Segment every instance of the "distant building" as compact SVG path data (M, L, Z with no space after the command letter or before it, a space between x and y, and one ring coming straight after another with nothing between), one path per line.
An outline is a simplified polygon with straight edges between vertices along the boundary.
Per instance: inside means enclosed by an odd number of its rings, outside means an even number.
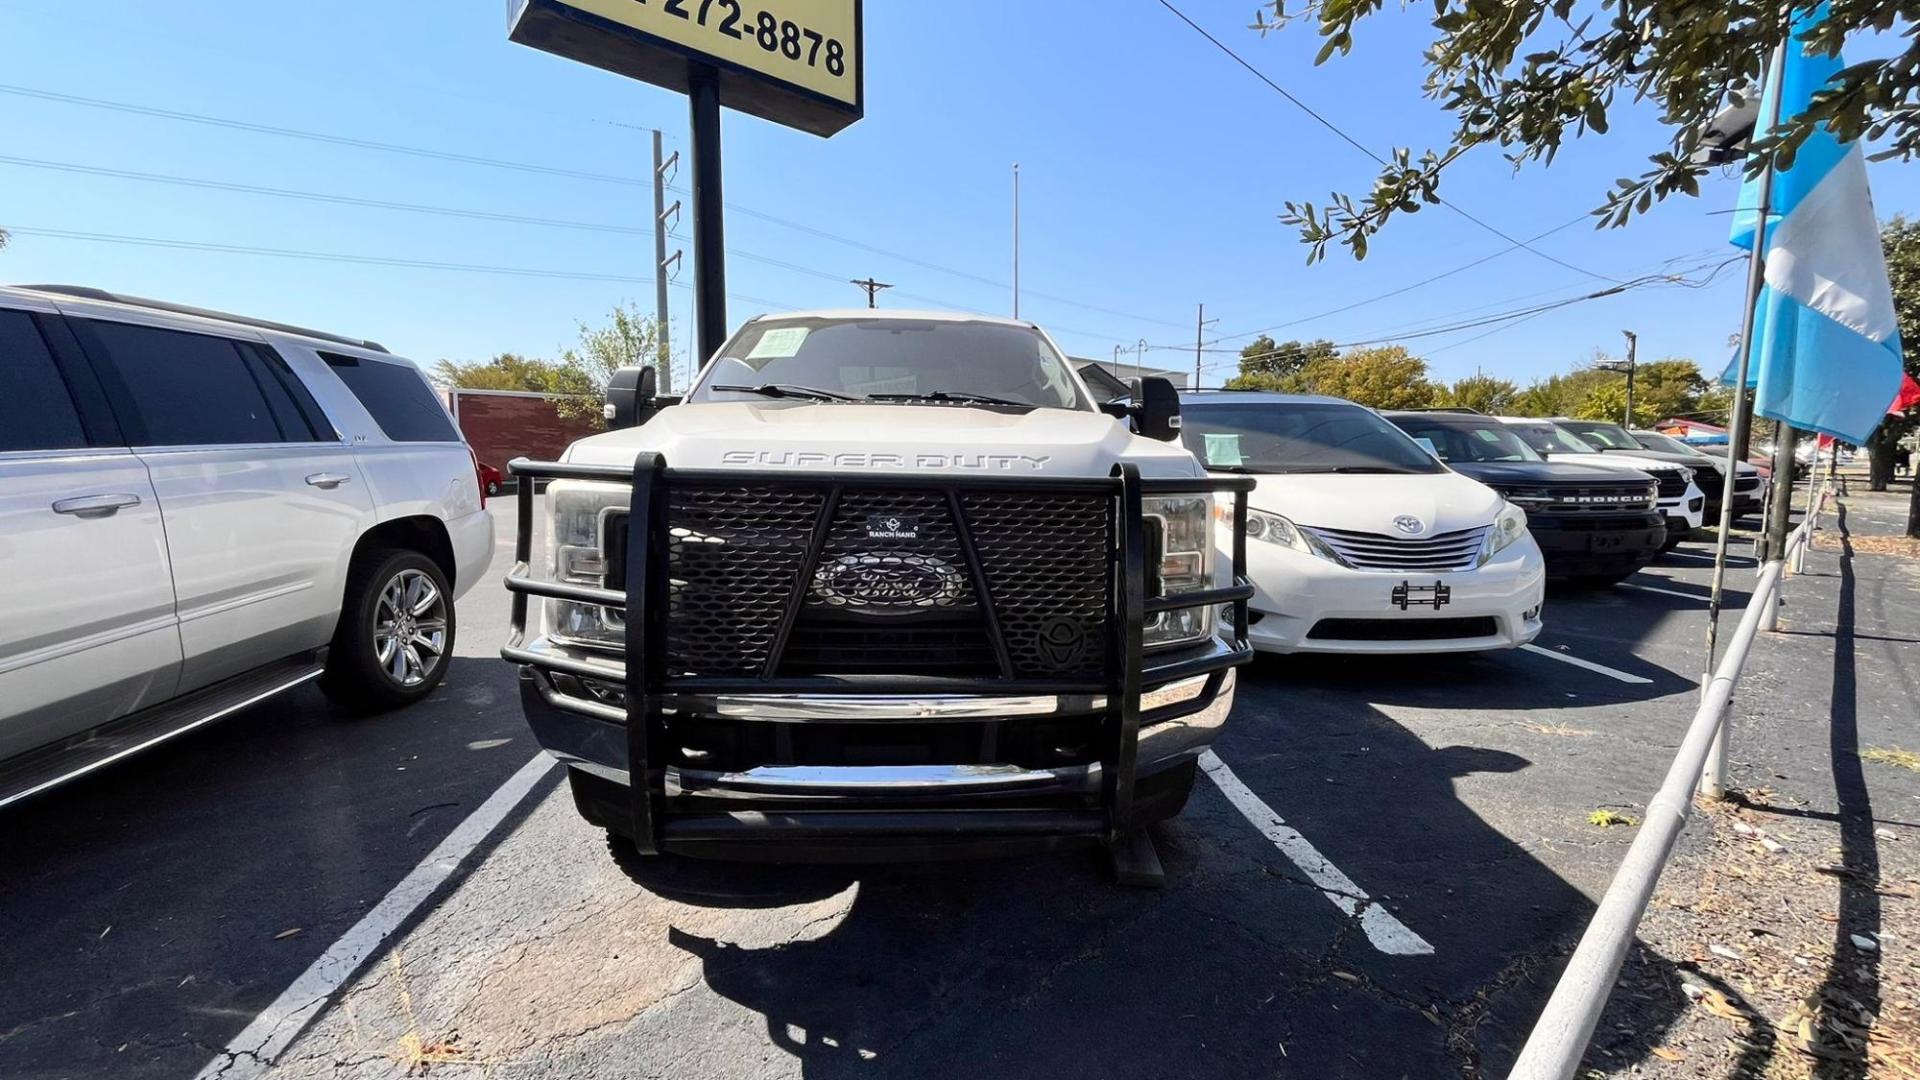
M1185 389L1189 385L1190 373L1150 366L1097 360L1079 357L1069 357L1070 361L1098 400L1109 400L1130 393L1131 380L1142 377L1155 376L1166 378L1178 388Z
M1702 444L1725 444L1728 439L1727 428L1694 420L1669 418L1654 425L1655 430L1689 443Z

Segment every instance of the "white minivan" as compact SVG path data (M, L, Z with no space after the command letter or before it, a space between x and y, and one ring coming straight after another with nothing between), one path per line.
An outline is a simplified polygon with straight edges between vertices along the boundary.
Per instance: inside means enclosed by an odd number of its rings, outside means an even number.
M86 288L0 288L0 805L22 798L311 679L355 709L388 709L420 699L444 678L455 635L454 599L478 581L493 555L493 537L470 450L418 367L369 342Z
M1272 652L1431 653L1515 648L1540 634L1545 572L1542 554L1528 531L1526 514L1489 487L1449 469L1419 443L1371 409L1336 397L1228 391L1182 394L1183 439L1209 471L1252 474L1256 479L1246 530L1248 575L1258 591L1250 603L1248 637L1256 649Z

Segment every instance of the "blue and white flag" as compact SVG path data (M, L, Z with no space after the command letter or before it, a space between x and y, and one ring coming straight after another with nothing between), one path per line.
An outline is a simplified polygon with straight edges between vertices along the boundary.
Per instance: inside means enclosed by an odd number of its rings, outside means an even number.
M1881 421L1902 382L1901 346L1877 222L1872 207L1863 152L1857 143L1842 144L1823 124L1800 147L1790 168L1774 173L1764 245L1765 271L1748 352L1756 414L1861 445ZM1801 17L1787 46L1780 84L1766 88L1758 115L1790 119L1805 111L1812 97L1844 66L1840 57L1809 53L1800 37L1828 14L1824 3ZM1730 242L1749 251L1754 247L1760 182L1756 177L1743 183Z

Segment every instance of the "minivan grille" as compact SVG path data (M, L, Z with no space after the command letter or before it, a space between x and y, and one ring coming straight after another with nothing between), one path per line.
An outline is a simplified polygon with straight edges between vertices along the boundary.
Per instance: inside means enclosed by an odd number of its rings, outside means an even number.
M1305 531L1322 541L1352 567L1364 570L1395 571L1436 571L1469 569L1474 567L1490 526L1418 538L1389 536L1364 532L1305 526Z

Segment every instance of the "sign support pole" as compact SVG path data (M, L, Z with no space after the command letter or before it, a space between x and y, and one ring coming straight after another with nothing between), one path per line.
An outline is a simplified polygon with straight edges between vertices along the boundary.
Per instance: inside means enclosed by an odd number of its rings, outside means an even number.
M691 110L693 242L695 266L697 344L696 371L717 355L727 336L726 289L721 147L721 112L719 71L711 65L694 63L689 66L689 97Z

